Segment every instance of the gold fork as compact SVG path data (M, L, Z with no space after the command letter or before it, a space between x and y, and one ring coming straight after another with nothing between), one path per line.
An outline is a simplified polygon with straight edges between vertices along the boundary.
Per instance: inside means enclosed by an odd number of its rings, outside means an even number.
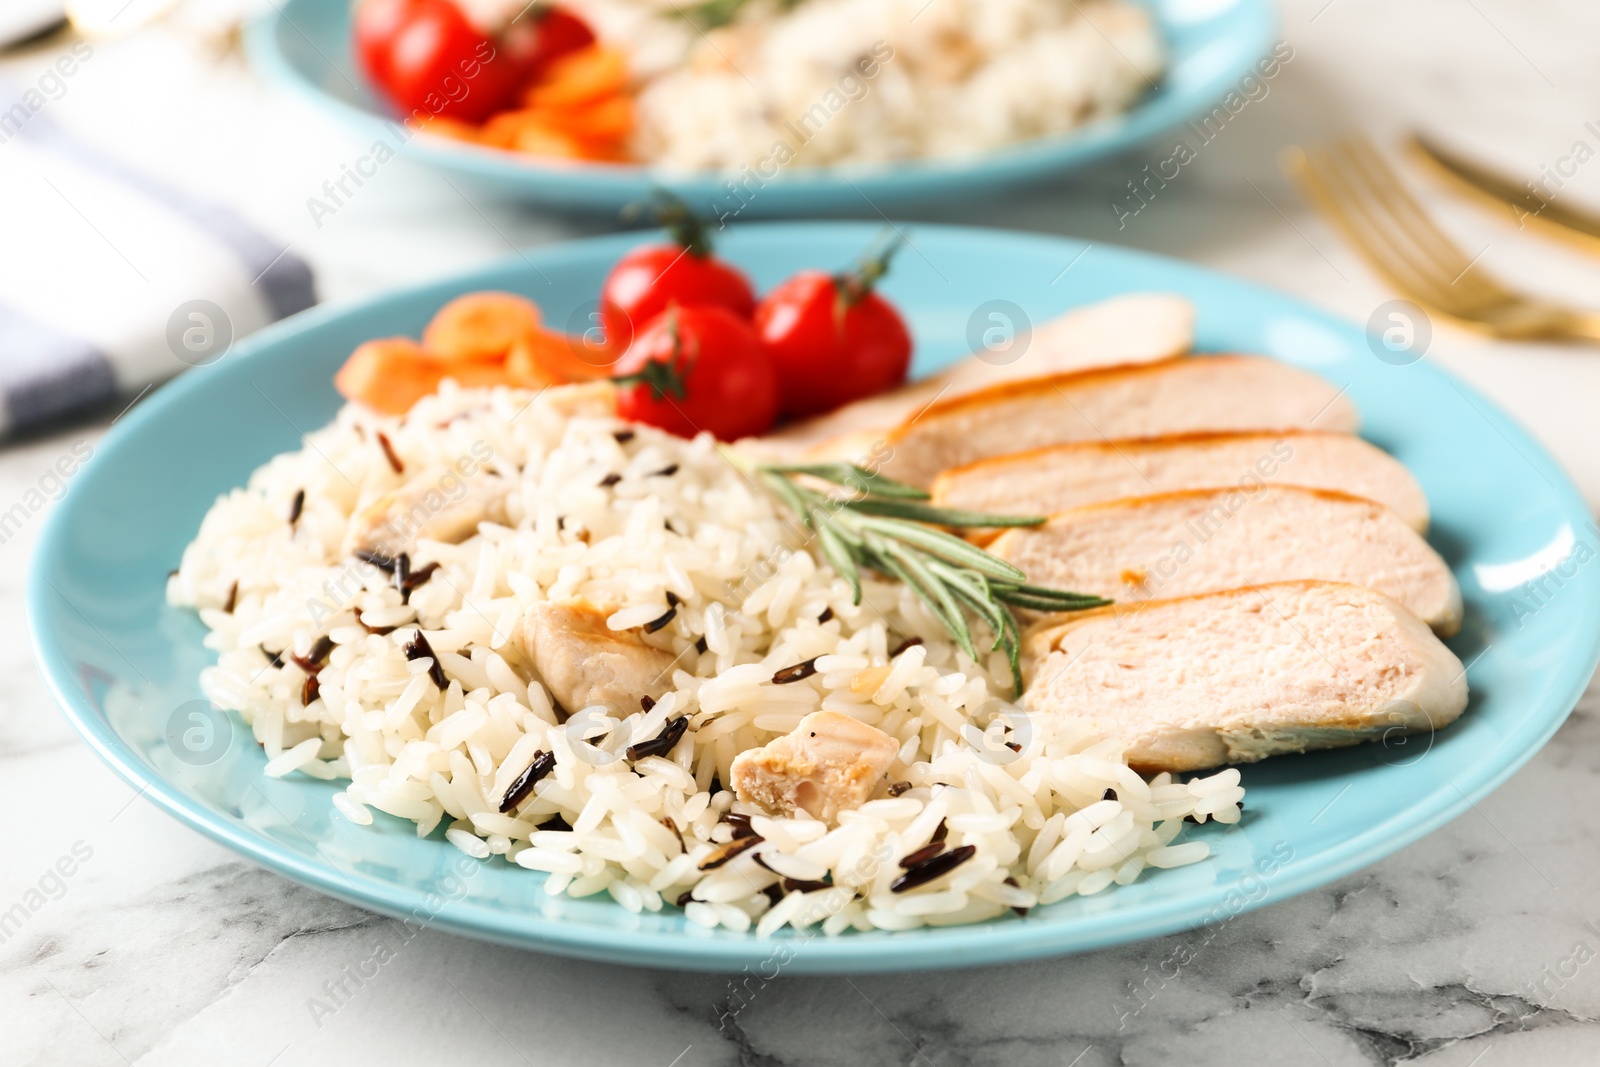
M1485 273L1443 232L1411 194L1366 137L1354 137L1308 152L1295 147L1285 151L1284 168L1309 200L1351 242L1370 266L1405 296L1425 308L1466 327L1502 339L1600 341L1600 314L1536 298L1509 288Z

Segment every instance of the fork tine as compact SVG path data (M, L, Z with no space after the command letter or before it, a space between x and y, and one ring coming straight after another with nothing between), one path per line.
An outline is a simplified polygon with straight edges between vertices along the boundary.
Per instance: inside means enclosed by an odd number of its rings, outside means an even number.
M1447 235L1443 232L1407 188L1367 137L1358 136L1344 140L1343 145L1348 157L1364 176L1376 197L1387 208L1420 251L1431 259L1446 276L1451 286L1464 286L1470 294L1486 301L1502 301L1512 296L1505 288L1483 273L1473 271L1474 261Z
M1341 168L1334 164L1323 151L1307 152L1294 148L1286 159L1286 167L1306 196L1351 243L1369 266L1392 286L1411 299L1446 310L1440 303L1440 298L1449 296L1433 284L1431 274L1419 273L1394 245L1392 229L1373 222L1368 213L1365 200L1351 188Z
M1304 151L1293 147L1284 154L1283 167L1313 205L1352 243L1373 270L1404 294L1433 311L1493 336L1525 339L1600 340L1600 314L1515 293L1484 273L1469 277L1473 265L1402 185L1368 142L1350 140L1329 150Z
M1345 199L1347 211L1360 219L1366 230L1368 243L1381 249L1391 274L1405 271L1412 280L1412 285L1425 299L1447 313L1456 315L1478 295L1450 283L1460 270L1451 271L1417 247L1407 227L1398 220L1372 187L1370 176L1358 168L1345 153L1334 150L1324 154L1325 167L1336 187Z

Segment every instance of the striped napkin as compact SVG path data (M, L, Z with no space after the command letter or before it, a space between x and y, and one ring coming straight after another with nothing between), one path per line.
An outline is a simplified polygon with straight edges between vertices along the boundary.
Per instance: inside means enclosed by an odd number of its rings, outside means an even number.
M132 397L188 367L216 361L244 334L317 302L309 264L231 211L157 182L66 133L46 114L49 100L35 87L0 86L0 202L8 206L0 239L0 434L31 428L120 397Z

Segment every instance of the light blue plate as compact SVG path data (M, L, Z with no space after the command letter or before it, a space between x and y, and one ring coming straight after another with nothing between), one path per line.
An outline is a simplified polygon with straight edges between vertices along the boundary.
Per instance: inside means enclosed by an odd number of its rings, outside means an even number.
M682 968L734 970L781 958L792 972L842 972L964 966L1078 951L1177 931L1304 891L1361 868L1430 832L1484 797L1548 739L1576 702L1600 654L1600 568L1559 564L1575 543L1597 543L1581 498L1553 460L1518 426L1482 398L1424 362L1400 367L1375 359L1361 331L1273 292L1164 258L1065 240L983 230L919 226L883 288L913 323L921 374L964 354L972 309L993 298L1017 302L1034 320L1123 291L1164 290L1185 294L1198 305L1201 348L1268 352L1347 385L1372 439L1398 456L1422 480L1435 512L1432 539L1459 575L1468 619L1453 647L1469 665L1472 701L1463 719L1435 737L1272 761L1244 769L1248 812L1239 828L1196 830L1216 851L1209 863L1147 874L1131 887L975 927L773 941L688 926L677 911L635 917L606 899L548 899L537 875L497 860L481 865L439 839L417 840L410 824L383 817L370 828L349 824L330 808L331 783L262 779L263 755L241 725L222 759L203 768L180 761L166 733L194 725L176 711L199 696L196 674L210 660L195 616L163 605L164 580L213 499L337 410L329 376L358 342L378 335L417 334L435 309L457 293L492 287L528 293L558 322L592 297L609 265L638 238L624 234L550 247L454 279L345 307L313 310L262 331L216 364L191 371L132 410L95 450L46 529L28 588L37 656L54 694L86 741L144 795L200 831L283 875L368 908L496 941L589 958ZM870 224L760 224L733 230L722 248L765 289L799 267L846 264L876 233Z
M975 196L1060 175L1093 160L1129 148L1211 110L1231 92L1259 94L1257 83L1240 84L1273 49L1274 16L1266 0L1137 0L1155 14L1171 60L1165 76L1129 112L1064 135L1034 141L967 160L786 171L759 189L750 184L738 197L724 185L725 176L708 172L671 176L637 166L604 166L547 162L436 138L406 138L386 106L377 101L356 65L350 44L350 4L344 0L283 0L247 27L246 45L253 64L271 80L299 92L393 150L406 142L418 157L504 195L583 210L612 212L645 198L654 187L672 189L706 217L868 213L908 203ZM1212 119L1206 140L1232 118Z

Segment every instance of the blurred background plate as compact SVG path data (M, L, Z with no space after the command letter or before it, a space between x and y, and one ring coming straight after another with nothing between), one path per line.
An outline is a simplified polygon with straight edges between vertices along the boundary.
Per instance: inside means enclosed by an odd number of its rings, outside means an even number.
M1271 51L1275 21L1267 0L1135 0L1153 12L1169 54L1169 68L1160 82L1126 113L1059 136L1038 139L972 159L905 163L881 167L792 168L780 174L740 211L740 217L804 214L875 213L915 203L981 196L1063 175L1089 162L1134 146L1208 111L1255 71L1255 63ZM550 162L437 138L419 137L407 144L418 158L498 194L572 209L609 213L642 199L654 188L670 188L702 213L715 216L729 198L722 174L666 175L641 166L608 166ZM321 108L378 136L390 130L394 118L372 94L356 64L350 42L350 5L344 0L283 0L247 27L246 46L253 63L271 80L307 95Z
M998 299L1013 302L1035 323L1075 305L1130 291L1175 291L1195 301L1201 349L1267 352L1347 386L1370 438L1411 467L1428 494L1435 518L1430 537L1462 582L1467 623L1450 645L1467 664L1473 699L1461 720L1440 733L1246 766L1246 814L1238 828L1207 826L1192 832L1215 848L1210 862L1147 874L1131 886L974 927L831 937L788 934L773 941L688 924L677 910L634 916L606 898L546 897L540 875L504 863L472 861L437 836L419 841L410 823L381 816L372 827L353 826L330 808L335 783L262 777L263 753L237 719L223 718L204 766L179 742L199 694L196 673L212 659L196 616L164 605L165 580L213 499L331 417L341 403L329 379L355 345L370 337L417 333L439 305L461 293L490 287L527 293L558 323L591 301L611 263L641 237L621 234L544 248L452 279L347 306L316 309L263 330L220 361L191 371L134 409L106 436L43 532L27 595L36 656L56 699L94 750L146 797L193 827L280 874L373 910L489 940L587 958L686 969L735 971L781 959L790 973L835 973L942 968L1014 961L1132 941L1224 919L1342 877L1420 838L1482 799L1545 743L1575 704L1600 655L1600 568L1570 566L1575 544L1593 549L1599 536L1580 496L1548 453L1487 401L1425 361L1399 365L1377 358L1363 331L1272 291L1173 260L1100 246L1087 267L1072 269L1089 247L1079 242L988 230L918 226L881 290L905 312L917 341L916 373L924 374L964 354ZM764 291L798 268L846 262L877 233L868 223L746 225L731 231L721 248Z

